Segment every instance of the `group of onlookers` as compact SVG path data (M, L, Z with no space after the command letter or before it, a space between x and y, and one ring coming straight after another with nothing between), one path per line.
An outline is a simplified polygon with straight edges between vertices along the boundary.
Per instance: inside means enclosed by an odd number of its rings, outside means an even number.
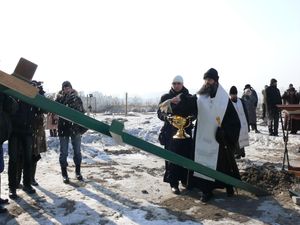
M37 186L38 184L35 178L37 163L41 157L40 153L47 151L44 121L44 115L46 112L39 108L30 105L18 99L6 95L0 92L0 134L1 138L0 149L0 174L4 169L4 164L2 144L8 139L8 175L9 199L18 199L17 189L21 188L28 194L33 194L36 192L33 186ZM87 129L59 117L52 113L48 112L47 117L48 117L47 126L50 130L50 136L54 137L59 136L60 144L60 155L59 160L64 183L69 183L69 179L67 169L68 164L67 161L69 140L71 140L74 152L75 173L78 180L83 181L81 173L81 136ZM84 113L83 105L81 99L68 80L62 83L62 88L55 100L64 105ZM39 89L39 94L43 96L45 93L43 89L42 82L33 81L27 81ZM0 214L8 211L2 205L8 203L8 199L0 199ZM0 191L1 189L1 181L0 183Z

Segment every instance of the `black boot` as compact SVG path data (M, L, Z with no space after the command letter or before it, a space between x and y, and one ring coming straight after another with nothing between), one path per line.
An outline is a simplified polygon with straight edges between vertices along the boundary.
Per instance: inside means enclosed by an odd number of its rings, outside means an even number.
M35 179L36 169L37 164L38 163L34 162L32 168L32 177L31 184L34 186L38 186L38 184Z
M61 167L62 174L63 180L64 183L68 184L69 183L69 179L67 171L67 167Z
M257 128L257 124L252 125L254 126L255 133L260 133L260 132Z
M179 186L178 188L179 184L178 182L173 182L175 183L170 183L171 189L171 190L174 194L179 195L180 193Z
M203 192L201 197L200 200L200 201L204 203L209 201L213 196L213 194L210 190L209 192Z
M7 209L1 206L0 207L0 213L6 213L7 211Z
M9 202L9 200L8 199L4 199L0 198L0 205L4 204L8 204Z
M28 194L35 194L36 192L36 190L30 185L24 185L23 190L24 191Z
M9 198L12 199L17 199L18 197L17 192L16 194L16 189L14 189L10 188L9 191Z
M83 181L83 178L81 174L81 170L80 165L76 165L75 171L76 175L76 177L79 181Z
M228 186L227 188L226 186L226 192L228 197L232 197L234 194L234 190L232 186Z

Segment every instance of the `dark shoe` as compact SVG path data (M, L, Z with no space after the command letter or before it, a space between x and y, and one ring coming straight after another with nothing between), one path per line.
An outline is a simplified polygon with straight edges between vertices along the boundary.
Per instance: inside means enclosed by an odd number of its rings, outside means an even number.
M80 174L76 174L76 178L80 181L84 181L82 175Z
M81 170L80 165L76 165L75 169L76 177L79 181L83 181L83 178L81 174Z
M0 208L0 213L6 213L7 211L7 209L2 207L1 205Z
M9 193L9 198L12 199L17 199L18 197L17 193L16 195L16 190L10 190Z
M178 187L171 187L171 190L174 194L179 195L180 193L180 191Z
M211 192L203 192L203 193L200 199L201 202L207 202L213 197L213 193Z
M35 186L39 186L39 185L34 178L33 181L32 180L31 185Z
M35 194L36 192L37 191L33 188L32 187L30 184L29 186L25 186L23 187L23 191L24 191L28 194Z
M66 167L61 167L62 174L63 180L64 183L68 184L69 183L69 179L67 169Z
M259 130L255 130L255 133L260 133L260 131Z
M227 187L226 190L227 196L230 197L234 196L234 191L233 187Z
M0 205L4 204L8 204L9 203L8 199L4 199L0 198Z
M69 184L69 177L65 176L67 177L63 176L63 181L65 184Z

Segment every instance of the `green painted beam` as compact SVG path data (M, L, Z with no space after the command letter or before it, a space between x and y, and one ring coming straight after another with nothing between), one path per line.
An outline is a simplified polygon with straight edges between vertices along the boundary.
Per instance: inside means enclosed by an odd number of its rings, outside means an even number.
M20 93L0 85L0 91L6 94L17 98L25 102L34 106L39 107L46 111L52 112L62 117L71 121L79 124L85 127L96 131L108 136L112 136L110 132L117 134L121 139L124 143L128 144L172 162L179 165L207 176L223 182L245 190L258 196L268 195L269 193L263 190L227 175L217 171L204 166L191 160L174 153L166 150L160 147L145 141L139 138L122 131L124 126L117 121L114 121L112 127L102 122L89 117L77 111L67 107L59 103L53 101L38 94L35 98L30 98L25 96Z

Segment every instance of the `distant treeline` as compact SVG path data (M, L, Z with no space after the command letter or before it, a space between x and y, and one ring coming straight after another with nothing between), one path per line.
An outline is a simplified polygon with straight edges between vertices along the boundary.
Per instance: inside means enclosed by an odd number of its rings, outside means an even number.
M125 93L123 98L108 95L104 95L99 92L95 92L88 94L83 93L85 92L79 92L79 96L80 96L83 102L84 107L87 112L89 111L95 113L125 113L126 108L125 103ZM130 96L130 93L128 93L128 98L127 103L128 101L127 110L129 112L154 112L158 110L159 97L155 98L147 99L137 96ZM54 93L48 93L46 96L52 99L56 98Z

